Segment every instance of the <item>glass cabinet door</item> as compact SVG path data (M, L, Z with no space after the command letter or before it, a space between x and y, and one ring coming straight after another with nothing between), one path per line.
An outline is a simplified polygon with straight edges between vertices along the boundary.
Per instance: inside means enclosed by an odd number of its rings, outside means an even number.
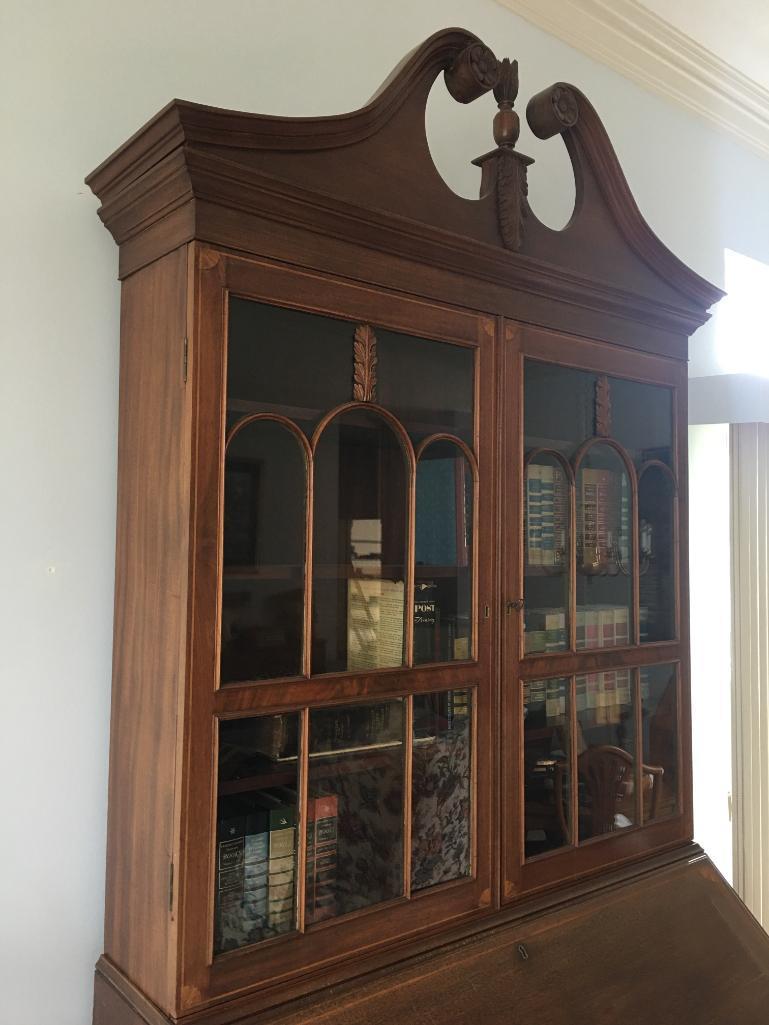
M479 910L490 891L491 636L479 630L479 589L490 602L491 478L482 472L478 455L491 436L493 324L478 317L327 281L298 285L294 276L228 258L224 291L218 271L212 276L207 304L219 309L226 334L206 347L201 379L225 385L220 393L203 389L201 419L210 425L199 481L199 546L215 556L196 565L199 602L216 601L216 636L198 632L194 657L197 753L214 744L214 762L195 771L208 775L213 801L199 797L190 820L209 841L209 859L192 859L186 870L196 893L211 893L209 904L189 907L192 935L207 938L196 956L222 990L325 961L329 951L354 953L381 933L383 942Z
M522 395L523 407L518 416L508 415L509 489L520 488L509 504L520 509L521 536L507 542L519 555L508 562L507 593L523 597L521 603L508 601L503 621L507 638L503 695L511 739L506 744L506 804L509 814L506 891L509 896L624 857L681 834L681 663L686 651L679 646L677 436L671 371L659 358L637 354L627 357L602 346L531 329L507 333L510 395ZM512 433L522 425L522 447Z
M672 389L526 358L523 363L524 427L523 538L524 590L524 653L528 655L675 640L677 631L677 496L673 441Z

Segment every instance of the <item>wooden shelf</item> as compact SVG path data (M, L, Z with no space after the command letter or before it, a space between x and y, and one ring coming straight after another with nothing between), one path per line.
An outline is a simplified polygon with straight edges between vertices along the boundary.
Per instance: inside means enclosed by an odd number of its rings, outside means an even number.
M293 771L266 773L250 777L219 782L218 791L219 796L228 796L267 789L273 787L295 785L297 781L297 773L295 768Z
M313 578L318 579L350 579L404 581L405 566L383 565L375 565L372 561L371 568L376 568L376 573L361 572L358 568L349 564L313 565ZM223 579L270 580L304 578L304 564L236 566L224 566Z
M248 777L220 782L218 788L218 796L228 796L236 794L253 792L274 787L297 784L297 768L283 772L266 772ZM395 740L369 745L361 745L325 751L310 752L308 757L311 762L321 762L339 757L356 756L356 760L351 761L345 771L356 772L356 761L404 746L402 740ZM298 755L276 759L272 764L297 766ZM425 738L422 743L429 742L432 738ZM363 767L370 768L368 761ZM313 774L317 776L317 770L313 770Z
M266 580L291 579L304 576L305 564L265 565L255 566L240 565L236 566L224 566L223 579ZM368 574L349 564L329 565L316 565L312 568L315 579L369 579L402 580L406 567L390 565L378 566L379 573ZM416 565L414 578L420 581L433 578L451 578L471 569L467 566L436 566Z

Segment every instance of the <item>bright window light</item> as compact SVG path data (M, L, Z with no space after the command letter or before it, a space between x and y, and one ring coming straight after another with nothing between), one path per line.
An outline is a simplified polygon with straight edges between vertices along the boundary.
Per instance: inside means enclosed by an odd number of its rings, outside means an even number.
M769 377L769 325L766 314L766 298L769 293L769 265L760 261L731 250L724 249L726 297L716 306L716 349L718 362L723 373L740 373Z

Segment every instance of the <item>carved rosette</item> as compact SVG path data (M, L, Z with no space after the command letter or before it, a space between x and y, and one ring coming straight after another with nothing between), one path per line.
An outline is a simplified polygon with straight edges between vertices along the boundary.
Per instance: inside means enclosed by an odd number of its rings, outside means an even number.
M361 402L371 402L375 400L376 390L377 343L375 333L369 325L359 325L355 331L353 347L353 400Z
M478 42L469 45L457 56L450 68L446 70L444 77L449 92L454 99L462 103L469 103L495 87L498 75L498 62L493 52L482 43Z
M602 437L609 437L611 433L611 399L609 382L607 376L603 375L597 378L595 386L595 435Z
M572 127L576 124L578 117L578 106L576 98L573 92L569 89L562 86L557 86L552 93L551 100L554 116L564 129Z
M533 133L540 139L549 139L572 128L577 124L580 115L578 99L573 90L564 84L557 84L542 91L531 98L527 106L527 119Z

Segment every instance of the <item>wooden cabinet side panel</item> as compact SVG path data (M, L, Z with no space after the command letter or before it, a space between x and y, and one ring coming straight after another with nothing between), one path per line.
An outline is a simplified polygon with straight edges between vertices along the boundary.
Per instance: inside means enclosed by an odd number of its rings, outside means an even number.
M184 372L187 288L187 250L184 246L128 278L122 285L116 573L107 860L107 902L105 926L105 954L136 986L162 1008L173 1007L176 971L176 932L171 899L171 866L176 845L178 806L176 799L179 707L184 681L189 529L189 417Z

